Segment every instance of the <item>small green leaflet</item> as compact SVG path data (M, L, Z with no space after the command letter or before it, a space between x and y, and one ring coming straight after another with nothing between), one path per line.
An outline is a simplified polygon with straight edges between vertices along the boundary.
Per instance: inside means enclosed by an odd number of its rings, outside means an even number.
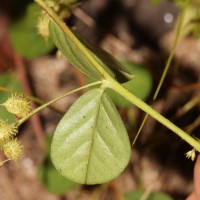
M101 89L93 89L81 96L70 108L61 120L56 129L51 146L51 156L53 164L60 173L67 178L75 182L83 184L99 184L107 182L118 176L126 167L129 161L131 152L131 148L127 132L121 119L114 105L107 94Z
M5 73L0 75L0 87L7 88L8 90L12 90L16 92L22 92L22 87L19 81L20 80L17 80L16 74L12 73ZM7 111L5 107L1 106L0 109L0 118L5 120L9 120L11 122L15 122L16 120L16 116ZM7 92L0 91L0 103L4 103L11 94Z
M68 60L69 62L79 69L85 74L90 76L96 79L98 79L100 78L100 74L99 73L95 68L91 67L91 65L87 59L86 59L84 54L80 51L74 43L73 41L72 41L68 38L57 24L51 20L50 19L49 28L50 35L53 41L56 46Z
M49 26L49 30L51 37L53 41L56 46L68 60L69 62L80 70L86 75L97 80L98 80L103 76L95 67L95 65L97 65L104 69L104 70L112 76L116 76L115 75L113 71L120 70L118 71L123 71L129 73L126 68L125 68L115 59L109 54L101 49L95 46L94 45L77 34L76 35L70 30L69 29L70 32L76 40L74 41L67 36L62 30L54 21L50 20ZM85 52L89 53L92 58L92 59L86 56ZM80 44L84 49L85 50L79 48Z

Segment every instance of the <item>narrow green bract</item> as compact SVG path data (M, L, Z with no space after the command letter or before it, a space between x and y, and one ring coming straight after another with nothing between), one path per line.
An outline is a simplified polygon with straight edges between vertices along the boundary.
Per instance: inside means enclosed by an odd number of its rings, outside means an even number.
M90 62L80 50L73 41L71 41L69 37L67 37L58 25L54 22L50 20L49 27L50 35L53 41L56 46L68 60L70 63L79 69L85 74L93 78L98 80L101 76L97 70L92 66Z
M113 72L118 70L123 71L127 73L129 73L129 71L114 58L109 54L100 48L97 47L79 35L74 33L69 29L70 33L73 35L73 39L77 38L73 41L71 37L63 32L63 31L54 21L50 20L49 27L49 29L50 35L53 41L56 46L68 60L69 62L80 70L86 75L97 80L98 80L104 76L104 74L103 74L97 70L96 65L103 68L108 74L114 77L117 75ZM90 58L85 54L89 54L91 56ZM81 45L83 49L79 49Z
M72 181L83 184L98 184L107 182L115 178L122 172L129 162L131 150L129 139L123 123L114 105L105 92L101 89L93 89L80 97L71 107L62 119L58 125L54 135L51 147L51 157L54 165L61 174Z

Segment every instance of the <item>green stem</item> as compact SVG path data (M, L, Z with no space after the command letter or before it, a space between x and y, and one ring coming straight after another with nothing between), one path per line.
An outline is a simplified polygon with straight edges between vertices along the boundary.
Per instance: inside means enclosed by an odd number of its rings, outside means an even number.
M42 0L35 0L35 2L39 4L47 13L52 19L61 29L73 43L83 54L91 64L92 65L93 65L96 70L102 75L102 79L110 76L104 69L100 62L98 62L90 52L86 48L77 38L73 33L59 17L52 8L51 8Z
M40 105L44 104L46 102L44 102L38 98L33 96L31 96L27 94L25 94L26 98L27 96L29 100L36 103ZM14 94L18 94L18 93L20 94L21 92L13 90L7 89L9 88L1 87L0 86L0 91L9 93ZM62 114L63 116L63 113L57 109L51 106L49 107L56 112ZM0 103L0 106L4 106L3 102L1 105Z
M10 93L18 93L14 90L11 90L7 88L3 87L0 87L0 91Z
M180 15L177 27L177 29L174 42L173 41L173 46L167 61L165 67L164 72L163 70L162 76L160 80L156 90L154 94L153 99L154 100L156 99L162 85L168 71L175 52L179 37L180 37L182 27L184 20L184 16L185 18L186 11L188 7L190 0L185 0L184 8L183 9Z
M183 8L179 18L177 27L176 32L175 38L173 44L172 49L168 58L163 72L158 85L155 92L153 98L153 102L157 97L163 83L169 69L175 52L178 41L180 37L181 31L183 24L186 12L187 9L189 4L190 0L185 0L184 8ZM143 127L148 117L148 114L146 113L142 122L136 135L132 144L132 146L133 146L138 138Z
M136 105L139 108L154 118L165 126L171 130L192 146L198 151L200 152L200 143L182 130L160 114L158 113L144 102L139 99L127 90L108 74L102 66L97 60L95 60L93 56L76 37L66 25L60 19L53 10L49 7L41 0L35 0L48 14L62 30L67 36L77 47L84 55L87 59L102 76L105 80L101 82L99 82L104 84L108 87L114 90L118 93L120 94L132 103ZM28 117L26 119L19 122L20 124L24 122ZM54 102L56 101L54 101L49 103L45 107Z
M105 84L110 88L120 94L132 103L145 112L154 118L162 124L168 128L175 133L185 141L188 143L198 151L200 152L200 142L195 139L189 135L185 132L170 121L157 112L152 108L144 102L138 98L130 92L117 82L114 79L110 78Z
M89 84L83 86L71 91L64 94L63 95L56 98L48 102L37 108L30 113L26 116L18 121L17 124L19 127L22 124L32 116L36 113L50 105L59 100L69 95L84 89L90 87L94 86L95 85L102 84L102 81L99 81Z

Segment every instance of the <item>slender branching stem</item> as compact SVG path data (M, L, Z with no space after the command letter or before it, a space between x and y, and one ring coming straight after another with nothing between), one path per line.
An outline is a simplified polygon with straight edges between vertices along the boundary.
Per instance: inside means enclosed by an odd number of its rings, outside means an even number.
M193 147L198 151L200 152L200 142L185 132L174 124L169 120L157 112L152 108L144 102L138 98L133 94L130 92L119 83L114 80L115 79L109 79L111 80L107 80L107 86L123 96L124 97L129 101L145 112L158 121L176 134Z
M18 121L17 124L19 127L22 124L27 120L33 115L38 112L54 103L59 100L65 97L81 90L94 86L100 84L102 84L102 81L96 81L96 82L89 84L83 86L71 91L64 94L48 102L37 108L31 112L29 114Z
M177 45L178 41L180 37L183 24L186 13L186 11L188 7L190 0L185 0L184 6L180 14L177 25L175 38L173 44L171 51L168 58L163 72L158 85L152 99L154 101L157 97L162 85L164 81L168 71L171 65L172 61ZM148 116L147 112L144 117L136 135L133 142L132 141L132 146L134 145L138 138L145 123L148 117Z
M94 84L98 84L102 83L106 85L104 86L112 89L124 97L139 108L154 118L172 131L179 136L185 141L189 143L192 146L198 151L200 152L200 142L195 139L189 135L170 121L156 111L148 105L126 89L112 77L110 75L93 56L89 51L87 51L83 44L81 44L79 40L76 37L70 30L62 21L53 10L46 5L43 0L35 0L47 13L54 21L63 31L66 35L76 46L85 56L85 57L101 75L103 81L101 82L97 82ZM46 107L57 100L52 100L53 101L48 103L44 106ZM19 124L23 123L26 119L22 119L19 123ZM62 98L64 97L59 97L58 100ZM41 109L37 109L39 110L43 109L42 107ZM34 114L32 112L31 116ZM171 60L169 63L170 64ZM81 89L76 89L79 90Z

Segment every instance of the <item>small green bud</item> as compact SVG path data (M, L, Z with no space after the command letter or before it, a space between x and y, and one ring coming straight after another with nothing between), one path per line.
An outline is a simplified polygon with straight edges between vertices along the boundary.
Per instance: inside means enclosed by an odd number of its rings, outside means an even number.
M6 142L11 139L11 138L17 134L17 125L14 123L12 124L7 121L5 121L1 119L0 120L0 145L4 144Z
M43 13L43 15L38 18L37 26L37 30L38 34L42 36L44 38L45 42L48 42L49 36L49 16L47 14Z
M3 145L3 149L4 153L10 160L17 161L22 153L22 151L23 147L21 142L16 139L13 139L9 141Z
M14 114L19 118L21 118L25 116L29 113L30 113L31 109L30 103L29 99L22 94L17 94L13 95L9 98L8 98L6 102L2 104L2 105L6 107L6 108L9 112Z
M45 11L41 11L40 15L39 15L36 27L37 29L38 34L42 36L44 38L45 42L48 42L49 36L49 23L50 17L46 13ZM45 3L50 7L54 9L54 11L58 12L58 11L60 7L58 3L57 3L53 0L46 0Z

